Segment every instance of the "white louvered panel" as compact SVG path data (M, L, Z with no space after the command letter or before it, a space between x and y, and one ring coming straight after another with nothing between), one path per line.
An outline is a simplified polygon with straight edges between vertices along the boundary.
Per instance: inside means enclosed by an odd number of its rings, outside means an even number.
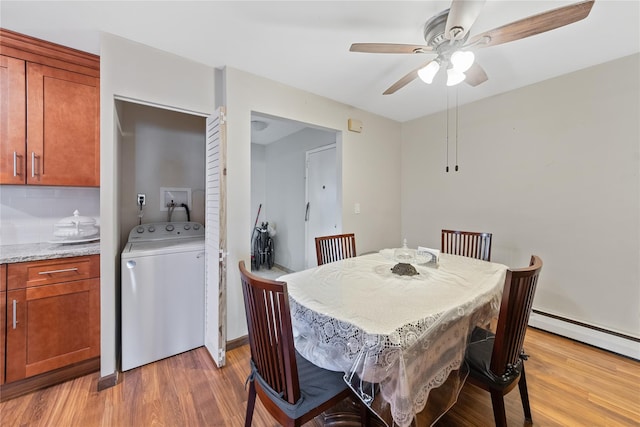
M226 338L224 323L226 316L226 293L225 289L226 275L225 260L219 256L225 250L224 215L224 194L224 177L222 173L224 161L225 133L222 109L218 109L217 114L207 118L206 145L206 172L205 183L206 187L205 232L205 277L206 283L205 306L206 317L205 330L205 345L214 361L220 367L225 364Z

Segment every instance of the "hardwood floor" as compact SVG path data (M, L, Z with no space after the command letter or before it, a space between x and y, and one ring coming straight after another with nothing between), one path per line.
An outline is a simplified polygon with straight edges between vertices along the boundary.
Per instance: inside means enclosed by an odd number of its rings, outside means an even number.
M18 426L83 426L127 427L150 426L243 426L246 397L244 385L248 371L249 350L247 345L227 352L227 366L223 369L216 369L204 348L198 349L126 372L117 386L97 392L98 373L93 374L1 403L0 408L0 423L3 427ZM617 355L534 329L528 329L525 348L531 357L526 363L528 384L534 424L538 426L640 426L640 363ZM492 426L493 418L489 394L468 384L462 391L457 404L438 422L436 426ZM505 397L509 426L526 426L517 388ZM277 426L258 401L253 426ZM323 425L318 419L308 423L308 427Z

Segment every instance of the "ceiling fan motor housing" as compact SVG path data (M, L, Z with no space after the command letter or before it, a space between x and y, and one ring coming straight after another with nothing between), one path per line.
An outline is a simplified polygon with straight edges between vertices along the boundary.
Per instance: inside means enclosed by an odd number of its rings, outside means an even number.
M469 32L460 40L449 39L445 37L445 29L449 11L449 9L447 9L434 16L425 23L424 30L424 38L428 46L432 47L438 54L444 56L444 58L448 60L448 58L453 51L464 45L469 36Z
M431 18L425 23L424 30L424 38L427 44L435 49L441 44L446 41L448 41L444 36L445 27L448 15L449 9L447 9L442 12L436 15Z

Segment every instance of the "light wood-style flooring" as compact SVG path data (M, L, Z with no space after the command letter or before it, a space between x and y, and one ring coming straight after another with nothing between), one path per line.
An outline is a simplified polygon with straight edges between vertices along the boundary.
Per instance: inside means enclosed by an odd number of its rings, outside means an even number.
M126 372L119 385L97 392L98 372L21 397L0 404L0 425L7 427L14 426L81 427L214 426L243 426L246 405L245 380L248 372L249 349L246 345L227 352L227 367L217 370L204 348L198 349ZM640 426L640 362L636 361L531 328L527 333L525 349L531 358L526 362L528 385L535 426ZM457 404L438 422L437 426L492 426L493 418L489 394L468 384L462 391ZM526 426L517 388L505 397L509 426ZM277 425L258 402L253 425L257 427ZM317 418L307 426L318 426L323 424Z

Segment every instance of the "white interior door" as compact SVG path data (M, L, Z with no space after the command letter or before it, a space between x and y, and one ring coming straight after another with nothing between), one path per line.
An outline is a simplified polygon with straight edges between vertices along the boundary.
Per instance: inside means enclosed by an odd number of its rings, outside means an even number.
M204 343L212 358L219 368L225 364L226 342L226 192L226 130L224 112L224 108L219 108L213 116L207 117L206 130L206 180L205 239L205 336Z
M333 144L306 152L306 197L307 201L305 218L306 240L306 269L317 265L315 249L315 237L334 234L338 233L338 222L337 177L336 154L336 145Z

